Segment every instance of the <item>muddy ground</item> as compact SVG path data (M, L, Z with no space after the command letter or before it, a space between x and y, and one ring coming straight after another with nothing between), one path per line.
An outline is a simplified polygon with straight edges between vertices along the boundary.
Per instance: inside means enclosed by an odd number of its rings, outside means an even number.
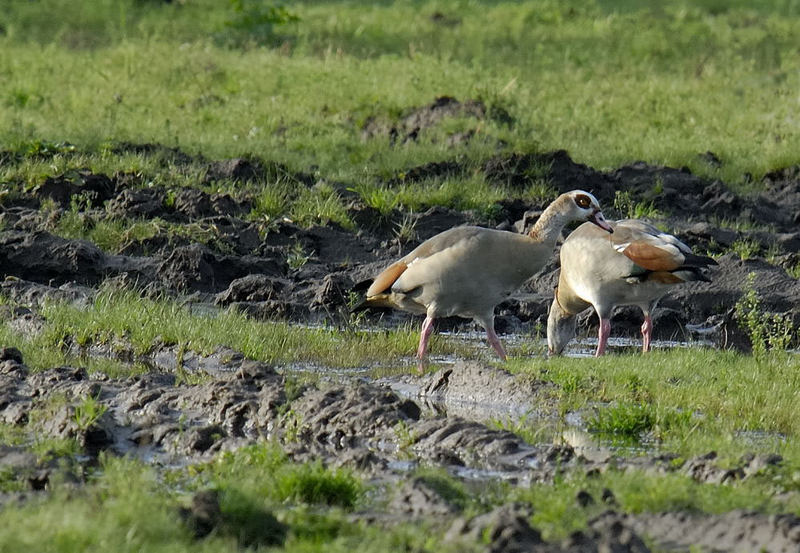
M514 434L490 426L474 406L490 400L514 413L534 409L549 415L541 382L523 384L501 371L467 360L429 375L371 381L360 377L296 390L287 385L286 367L266 365L225 349L210 356L188 355L166 346L154 349L146 362L154 369L147 375L118 379L88 373L80 365L30 372L21 354L12 348L0 349L0 421L14 425L28 424L35 405L52 396L68 398L52 413L35 419L35 431L43 436L76 438L89 454L88 464L103 450L159 462L195 462L268 436L280 440L293 460L318 459L361 472L393 494L385 512L354 515L377 520L437 519L447 528L447 540L489 540L486 551L649 551L644 539L680 551L697 544L718 551L800 551L800 518L743 512L704 516L678 512L634 516L617 513L613 496L575 498L579 502L607 502L608 510L563 543L546 543L527 520L537 505L509 504L472 519L423 481L409 476L409 468L421 464L440 466L471 480L501 479L517 485L551 481L559 471L576 470L592 473L612 467L684 472L701 481L716 482L748 478L781 461L777 456L744 456L737 467L718 467L712 454L678 463L667 454L630 458L584 452L570 445L528 444ZM433 206L425 212L380 214L336 182L357 229L349 230L333 225L304 228L282 219L266 229L248 219L252 197L145 185L146 175L95 174L87 170L51 177L35 188L3 197L0 212L0 265L3 295L11 301L0 312L5 323L32 336L41 329L40 302L47 296L85 304L107 279L191 301L237 306L256 318L341 323L361 285L387 263L438 232L465 223L522 231L545 205L528 205L518 200L500 202L491 217ZM749 348L732 312L751 271L765 308L800 320L800 284L784 270L800 263L800 167L781 168L764 177L764 192L747 197L734 193L722 182L703 179L682 168L657 167L638 162L604 173L573 161L565 151L542 154L497 156L481 168L490 182L521 188L529 184L532 168L549 167L546 177L559 192L577 188L593 191L612 218L615 191L629 192L635 201L653 202L668 227L699 252L722 253L711 283L692 283L669 292L655 313L655 335L661 339L711 339L721 347ZM89 199L82 215L90 220L112 215L213 227L216 238L206 246L167 231L144 241L130 241L112 255L85 241L64 239L52 234L54 213L39 209L46 200L66 211L74 193ZM290 174L297 187L315 186L319 180L258 159L205 160L159 145L119 144L117 150L157 155L173 164L207 163L207 181L229 179L245 183L268 171ZM498 331L526 334L544 322L558 270L554 261L498 310ZM3 446L0 463L28 482L29 491L0 498L4 503L47 492L47 482L55 472L67 470L80 482L82 471L51 461L40 463L25 447ZM391 133L398 142L412 139L430 113L421 113L389 128L373 121L365 133ZM465 171L458 161L445 160L404 171L406 181ZM109 409L89 428L76 424L75 406L92 395ZM636 336L642 315L623 308L613 319L614 335ZM756 243L762 256L744 260L727 251L740 239ZM438 101L426 110L453 109L488 117L481 105ZM401 243L393 231L404 216L415 219L416 239ZM403 314L371 313L362 324L391 325L407 319ZM193 386L177 379L178 364L211 377ZM309 258L302 266L292 266L288 256L298 243ZM447 320L439 328L473 329L471 322ZM746 223L747 230L720 228L719 220ZM594 316L582 317L583 333L593 333ZM712 164L721 162L709 151L702 158ZM109 355L100 344L88 354ZM5 152L0 163L16 155Z

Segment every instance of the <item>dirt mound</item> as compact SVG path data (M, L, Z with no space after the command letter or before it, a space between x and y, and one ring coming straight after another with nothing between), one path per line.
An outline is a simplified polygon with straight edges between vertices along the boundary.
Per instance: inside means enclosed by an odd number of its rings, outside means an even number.
M598 518L593 524L621 524L631 528L640 534L648 536L661 546L670 549L687 549L691 546L706 548L713 551L736 553L748 553L756 551L783 552L800 552L800 518L792 514L766 515L749 511L737 510L719 515L695 515L688 513L668 513L629 515L621 515L614 513L607 513Z
M171 213L165 205L167 196L166 188L160 187L133 189L135 188L127 188L123 190L114 198L107 203L107 212L113 216L151 219L157 217L165 218Z
M540 412L545 409L540 400L541 394L540 389L548 384L513 376L506 371L490 368L476 362L459 361L451 368L445 368L423 378L420 384L419 398L423 400L446 404L449 414L458 414L458 404L468 404L471 412L478 408L484 407L488 418L493 415L500 416L507 416L511 413L518 414Z
M410 168L397 175L388 181L388 186L394 186L406 182L417 182L434 178L443 178L460 175L465 172L465 167L460 163L453 161L443 161L439 162L432 162Z
M159 265L156 272L161 281L170 288L182 292L201 291L199 292L215 293L228 287L233 281L255 273L277 277L286 273L285 261L279 257L268 258L251 256L237 256L217 255L206 247L199 244L194 244L189 246L177 248L168 255Z
M607 551L622 553L648 553L650 550L639 536L627 526L617 521L606 524L597 521L589 530L574 533L561 544L548 543L543 540L539 531L531 527L528 521L533 511L529 505L517 503L499 507L485 514L468 519L457 519L446 533L445 541L456 542L469 538L470 542L489 541L484 551L488 553L597 553Z
M95 174L88 170L81 170L58 176L47 178L44 182L33 189L32 194L39 202L48 199L65 208L70 206L72 198L77 195L81 195L92 207L100 207L106 201L113 197L117 191L117 184L114 180L103 174Z
M800 166L795 165L767 173L763 179L763 183L767 186L767 191L761 197L768 196L774 204L780 208L780 217L783 222L789 222L795 224L800 224Z
M595 195L604 205L613 200L614 194L614 181L607 175L583 164L574 162L565 150L559 150L554 152L539 154L514 154L495 157L486 162L483 168L487 180L518 189L524 188L540 179L545 179L560 193L575 189L583 189Z
M82 284L96 285L109 276L125 275L133 281L149 282L155 265L153 260L145 258L131 258L124 256L109 256L90 242L79 240L68 240L43 232L32 233L12 231L0 234L0 263L4 277L12 276L37 282L61 284L71 282Z
M189 188L180 188L175 191L173 208L175 213L181 214L188 220L217 216L241 217L250 211L252 204L248 201L237 201L228 194L209 194L201 190Z
M446 498L436 486L423 477L416 477L402 484L395 492L389 505L389 510L403 513L411 518L419 519L431 517L444 517L456 514L462 510L459 506Z
M404 143L417 140L421 132L437 125L445 118L460 117L470 117L479 120L489 118L507 125L513 124L513 119L508 112L498 106L493 106L489 109L481 100L468 100L461 102L451 96L442 96L435 99L431 104L411 110L394 123L389 122L385 117L369 117L362 126L362 138L369 139L378 136L388 136L392 143ZM456 133L450 136L447 143L456 144L468 142L475 133L468 131L463 133Z
M653 165L638 161L609 172L599 171L571 159L567 152L561 150L548 153L501 155L488 160L482 168L487 180L516 189L522 189L540 180L546 180L560 193L577 188L587 190L595 195L609 214L616 216L628 216L613 209L615 197L618 192L628 193L632 201L650 204L668 217L689 220L706 219L710 215L724 219L737 220L777 227L791 233L800 215L800 191L795 167L769 174L764 178L769 190L753 197L744 197L736 194L720 181L713 181L693 175L687 168L674 168Z

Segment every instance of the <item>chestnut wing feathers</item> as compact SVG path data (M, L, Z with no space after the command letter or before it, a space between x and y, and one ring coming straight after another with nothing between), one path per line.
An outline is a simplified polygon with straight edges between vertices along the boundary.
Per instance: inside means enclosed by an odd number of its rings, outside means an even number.
M639 240L624 245L622 249L615 248L638 265L650 271L670 271L678 268L683 264L684 257L678 249L670 245L655 245L643 240Z
M617 225L614 233L611 237L614 249L623 254L641 267L649 271L666 272L694 268L702 268L717 264L712 258L693 254L688 246L674 236L662 232L655 227L641 221L633 220L621 220Z

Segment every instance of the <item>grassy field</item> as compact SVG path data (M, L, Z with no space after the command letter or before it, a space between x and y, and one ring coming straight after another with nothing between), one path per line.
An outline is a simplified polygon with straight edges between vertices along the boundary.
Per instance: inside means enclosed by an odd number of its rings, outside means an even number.
M108 141L157 142L214 157L251 154L356 184L438 158L483 159L501 147L522 152L565 148L578 160L604 169L637 159L680 166L744 185L746 172L757 177L768 170L798 162L799 133L796 118L798 71L795 37L800 30L800 7L789 1L746 3L664 1L644 10L614 2L413 1L400 3L297 2L287 6L291 20L270 25L263 4L255 1L217 2L93 1L75 8L60 0L33 3L15 0L0 18L3 29L0 69L4 82L0 108L1 140L13 149L37 140L68 141L95 153ZM442 95L483 100L494 113L506 112L511 119L490 117L478 124L477 139L465 146L447 147L441 134L475 126L475 121L455 120L402 147L391 147L386 136L363 140L363 125L371 118L392 120ZM721 170L708 166L696 156L710 149L724 161ZM103 165L102 154L89 158L89 165Z
M549 199L554 192L535 170L525 190L489 184L477 168L496 153L534 153L566 148L575 160L606 170L638 159L678 167L724 181L740 191L755 191L765 171L800 163L800 55L800 1L662 1L646 7L627 0L568 1L424 0L366 2L335 0L278 4L253 0L88 0L84 2L10 0L0 16L0 205L52 177L87 169L103 174L130 173L143 185L192 186L254 200L247 221L265 224L285 216L304 226L332 221L354 230L340 192L346 189L383 213L442 205L487 216L500 198ZM763 349L754 355L698 349L615 355L600 359L542 359L540 344L532 342L511 350L512 361L498 365L521 378L547 382L544 400L559 407L552 417L562 426L566 412L580 412L590 433L605 443L648 444L687 458L716 449L723 464L734 465L744 452L782 454L784 462L764 475L726 485L700 484L685 474L609 471L590 479L580 472L519 489L501 484L482 495L467 491L463 482L423 466L420 476L436 480L469 515L515 499L537 505L532 521L549 538L563 538L606 507L600 503L584 508L574 504L576 492L612 490L622 511L634 513L676 509L708 514L743 508L800 514L800 426L796 414L800 369L797 355ZM356 473L290 462L276 443L264 442L204 463L164 470L131 460L102 456L84 487L55 475L48 495L0 510L0 551L228 551L236 549L311 551L470 551L441 541L444 529L397 525L388 530L360 521L359 514L383 507L384 486ZM149 370L143 363L154 343L206 354L223 345L270 364L302 362L340 368L372 367L378 375L406 371L418 338L416 326L371 332L356 328L310 328L253 320L229 309L198 316L168 297L144 298L130 290L104 287L86 308L60 303L44 304L42 332L34 337L0 324L0 346L17 346L31 370L74 364L116 377ZM45 201L38 212L55 235L89 240L113 254L132 241L168 234L226 249L213 226L107 216L75 200L65 211ZM486 117L457 116L422 130L417 140L396 143L380 129L398 125L404 116L442 96L484 102ZM197 541L180 513L201 489L218 492L223 522L209 538ZM266 174L252 182L206 181L207 161L238 156L264 160ZM463 164L466 176L403 181L407 169L442 159ZM490 360L488 352L434 334L433 353ZM80 348L92 344L128 350L139 363L76 355ZM34 443L36 456L80 456L77 443ZM535 441L541 434L540 421L497 423ZM0 445L26 445L24 431L0 424ZM0 491L16 492L20 483L0 468ZM296 171L312 176L319 184L300 188L291 178ZM147 155L120 147L125 143L160 145ZM758 252L758 243L736 242L742 257ZM697 155L712 150L723 162L716 168ZM462 131L475 133L469 142L453 143L447 139Z

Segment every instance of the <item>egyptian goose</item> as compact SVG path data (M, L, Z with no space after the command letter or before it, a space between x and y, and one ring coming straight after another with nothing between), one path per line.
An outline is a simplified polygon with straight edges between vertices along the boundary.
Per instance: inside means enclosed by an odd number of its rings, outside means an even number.
M602 214L597 200L587 192L576 190L561 195L546 208L528 235L471 226L456 227L443 232L427 240L407 255L389 266L376 277L368 290L363 305L367 307L393 307L416 314L425 314L417 354L421 369L435 318L455 315L474 319L486 330L488 341L500 357L505 360L506 353L494 330L494 308L546 264L553 252L556 241L565 225L573 221L589 221L604 231L612 232Z
M547 333L549 354L560 354L575 333L575 315L592 305L599 316L599 334L596 356L603 355L610 332L610 317L615 306L636 305L644 312L644 321L641 328L643 339L643 351L649 351L652 332L651 311L670 286L690 281L709 281L704 269L717 264L712 258L694 255L689 247L675 237L639 220L626 219L610 223L614 234L600 231L593 225L583 224L570 234L563 244L560 252L561 272L548 319Z

